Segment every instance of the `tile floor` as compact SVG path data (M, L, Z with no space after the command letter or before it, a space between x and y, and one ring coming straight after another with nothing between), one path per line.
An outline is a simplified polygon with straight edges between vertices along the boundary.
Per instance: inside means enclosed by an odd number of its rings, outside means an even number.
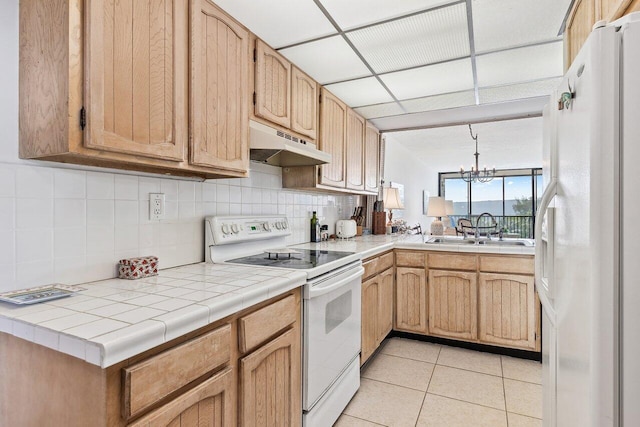
M541 364L538 362L399 338L392 338L385 341L378 353L362 373L360 388L335 425L336 427L399 426L448 427L540 427L542 414Z

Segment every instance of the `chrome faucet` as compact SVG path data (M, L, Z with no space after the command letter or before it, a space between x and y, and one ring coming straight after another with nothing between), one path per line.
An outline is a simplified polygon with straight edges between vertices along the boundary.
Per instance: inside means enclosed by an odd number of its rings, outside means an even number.
M476 243L478 243L478 240L480 236L479 229L480 222L482 217L487 216L491 218L493 224L497 223L496 222L495 219L491 213L485 212L480 215L477 220L475 229L475 233ZM487 236L488 240L491 240L491 237L490 232L487 232Z

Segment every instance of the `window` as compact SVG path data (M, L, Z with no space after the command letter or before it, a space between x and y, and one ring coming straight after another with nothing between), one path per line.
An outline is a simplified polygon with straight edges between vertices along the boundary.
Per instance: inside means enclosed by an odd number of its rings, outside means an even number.
M454 227L459 218L469 218L474 225L479 214L487 212L494 216L498 225L509 236L525 238L533 238L535 215L543 190L541 169L505 170L498 170L494 179L485 183L467 183L462 180L458 172L440 173L440 195L446 199L453 201L454 213L450 217L451 223Z

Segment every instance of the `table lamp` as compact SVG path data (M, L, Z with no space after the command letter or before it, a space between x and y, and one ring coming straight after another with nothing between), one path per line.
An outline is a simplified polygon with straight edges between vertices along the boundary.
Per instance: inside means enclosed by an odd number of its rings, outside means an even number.
M385 187L383 193L384 208L389 210L389 219L387 223L387 227L391 227L392 223L392 209L405 209L400 199L398 189L390 187Z
M442 217L447 215L446 202L444 198L438 196L429 197L429 203L428 207L427 216L436 217L436 219L431 224L431 235L443 235L444 231L444 226L441 220Z

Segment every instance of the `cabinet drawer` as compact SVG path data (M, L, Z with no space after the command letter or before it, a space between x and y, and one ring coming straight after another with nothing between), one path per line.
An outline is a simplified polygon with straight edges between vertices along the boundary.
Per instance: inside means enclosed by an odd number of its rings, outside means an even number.
M283 299L267 306L239 319L238 325L239 339L239 348L242 353L246 353L295 322L298 315L295 296L291 295Z
M464 270L475 271L477 267L476 260L476 255L458 254L450 254L430 253L428 256L428 265L430 269Z
M421 267L425 267L425 252L420 251L416 252L411 252L398 251L396 254L396 266Z
M387 269L393 266L393 252L388 252L378 258L378 266L377 270L378 272L382 272Z
M231 333L231 326L227 324L221 327L134 365L123 369L123 415L127 419L139 414L152 405L177 390L210 371L230 361Z
M373 258L363 263L364 272L363 279L363 280L368 278L376 274L378 270L379 258Z
M510 257L502 255L500 256L480 256L480 271L487 272L496 272L532 275L534 274L534 257Z

